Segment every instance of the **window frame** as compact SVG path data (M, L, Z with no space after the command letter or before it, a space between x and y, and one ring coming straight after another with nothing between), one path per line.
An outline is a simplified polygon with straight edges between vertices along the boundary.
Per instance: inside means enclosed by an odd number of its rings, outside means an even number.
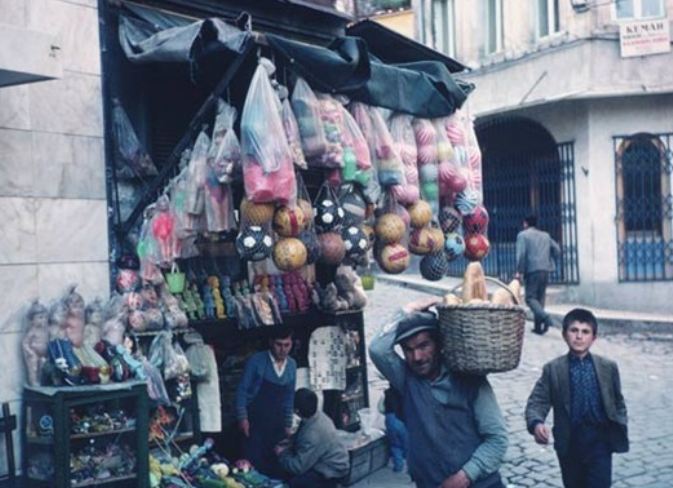
M611 4L612 17L615 22L624 22L655 19L666 18L667 16L666 2L663 0L658 0L661 12L660 15L650 16L642 16L643 6L642 0L616 0ZM632 2L634 15L630 17L618 17L617 2L621 1L628 1Z
M451 57L456 57L455 14L455 0L430 0L431 4L430 9L431 13L432 37L432 48ZM440 9L441 13L439 21L443 27L441 39L437 28L438 22L436 6Z
M536 0L535 30L536 38L539 39L544 39L555 36L561 32L560 17L560 0ZM542 25L540 21L540 10L542 2L546 3L547 15L545 29L546 27L546 33L542 34Z
M503 0L485 0L484 7L485 22L486 26L485 33L484 52L485 56L489 56L494 55L504 50L504 29L503 6ZM489 14L490 10L490 2L494 2L495 9L495 17L492 19ZM491 20L493 20L494 36L491 32ZM494 49L491 49L492 40L495 40Z

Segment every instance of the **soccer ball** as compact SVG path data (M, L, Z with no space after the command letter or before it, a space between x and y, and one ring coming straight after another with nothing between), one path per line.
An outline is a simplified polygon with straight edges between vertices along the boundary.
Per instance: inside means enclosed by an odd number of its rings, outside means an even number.
M466 233L471 234L481 234L485 233L489 222L489 215L483 205L478 205L472 214L466 215L463 219L463 226Z
M318 236L320 244L321 254L320 261L325 264L330 265L337 265L341 263L345 256L346 250L344 242L341 236L335 232L326 232Z
M279 240L275 245L273 251L273 260L279 270L288 272L296 270L300 268L306 263L307 257L307 251L305 246L298 238L288 237Z
M472 261L480 261L488 254L490 247L490 243L486 236L482 234L471 234L466 236L465 241L465 254L466 258Z
M271 254L273 246L273 241L270 235L266 233L262 227L258 226L249 226L240 232L236 239L235 246L239 256L243 259L251 261L260 261L269 257Z
M356 226L350 226L342 232L342 236L347 256L351 257L355 256L359 256L365 253L369 246L369 240L361 228Z
M448 260L451 261L457 258L462 255L465 251L466 246L463 238L459 233L454 232L446 235L444 247L444 251Z
M324 199L317 204L317 213L315 220L316 225L323 231L329 231L334 229L341 225L345 216L345 213L342 207L332 199Z

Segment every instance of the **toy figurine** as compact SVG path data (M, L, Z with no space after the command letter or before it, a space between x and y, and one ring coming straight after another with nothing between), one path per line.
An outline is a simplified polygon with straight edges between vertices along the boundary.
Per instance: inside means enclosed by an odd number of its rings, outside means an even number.
M174 231L175 227L175 216L170 210L170 202L167 195L163 195L157 200L156 207L156 213L152 218L151 227L153 236L157 240L159 249L159 259L161 264L169 263L175 258L176 238Z
M63 300L67 311L64 324L65 330L65 335L71 342L74 347L79 347L83 343L84 337L85 315L85 303L83 297L75 291L77 285L72 285Z
M212 320L215 316L215 303L213 295L213 291L209 283L205 282L202 287L202 292L204 308L205 317Z
M192 294L196 308L196 318L202 320L205 316L205 309L203 301L199 293L197 285L193 282L190 286Z
M40 373L47 360L47 349L49 340L48 313L47 309L36 299L31 305L26 315L27 323L27 329L24 337L22 341L22 346L29 385L34 386L40 386Z

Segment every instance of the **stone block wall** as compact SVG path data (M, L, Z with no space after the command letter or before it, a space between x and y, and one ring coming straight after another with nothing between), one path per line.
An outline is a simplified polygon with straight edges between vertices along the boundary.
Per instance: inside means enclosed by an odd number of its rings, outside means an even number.
M4 88L0 88L0 285L0 356L2 360L0 379L0 402L10 401L13 412L19 414L22 388L25 376L20 346L23 325L22 317L31 300L38 298L46 304L59 297L70 283L79 283L78 290L87 302L97 296L108 297L109 291L107 221L100 59L97 0L0 0L0 30L5 24L55 35L65 71L62 79ZM0 474L6 473L4 443L0 444ZM15 438L15 453L20 460L18 432Z

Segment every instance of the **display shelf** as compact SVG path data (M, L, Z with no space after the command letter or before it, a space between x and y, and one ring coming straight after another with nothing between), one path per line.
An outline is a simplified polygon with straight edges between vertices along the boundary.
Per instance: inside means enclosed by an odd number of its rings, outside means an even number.
M119 429L108 431L102 432L98 432L75 434L71 434L70 437L71 440L85 439L98 438L108 436L121 435L133 432L137 429L134 427L130 427L128 428Z
M70 488L77 488L89 486L98 486L106 484L114 483L132 480L137 479L137 475L134 474L130 475L113 477L102 479L97 479L84 482L80 483L72 483Z

